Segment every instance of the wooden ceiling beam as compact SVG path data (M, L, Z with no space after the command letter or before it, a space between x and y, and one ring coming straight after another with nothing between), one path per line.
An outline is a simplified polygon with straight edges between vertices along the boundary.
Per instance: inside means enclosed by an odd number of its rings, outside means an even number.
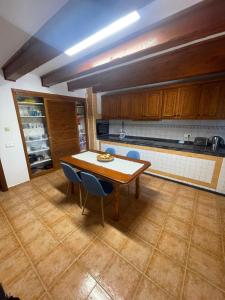
M36 68L59 55L76 43L87 37L116 19L119 18L132 11L140 8L146 5L153 0L131 0L127 1L121 0L102 0L98 1L92 0L85 1L69 0L55 15L42 26L40 30L23 45L6 63L2 68L5 79L15 81L24 75L30 72Z
M118 42L114 45L110 45L110 50L107 48L101 49L97 52L85 57L81 60L78 60L42 76L42 81L43 85L48 87L61 82L77 78L89 74L93 72L105 70L107 68L131 61L153 53L173 47L201 38L217 33L225 31L225 1L221 0L205 0L158 23L146 29L136 33ZM152 45L145 49L104 64L94 67L97 62L106 60L106 58L112 57L137 45L142 45L150 41L153 41Z
M133 87L150 84L174 80L181 79L210 74L217 73L225 71L225 36L212 39L207 41L203 41L196 44L187 46L174 51L168 52L156 57L149 58L100 73L75 80L68 83L68 90L73 91L80 88L87 88L91 86L95 92L102 92Z

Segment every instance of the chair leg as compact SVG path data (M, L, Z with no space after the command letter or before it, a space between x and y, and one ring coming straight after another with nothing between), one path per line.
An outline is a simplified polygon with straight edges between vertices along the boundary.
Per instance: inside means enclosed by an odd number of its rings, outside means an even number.
M83 207L82 202L82 198L81 185L82 184L78 183L79 187L79 194L80 206L82 210L82 205Z
M67 187L67 199L70 200L71 194L71 183L69 180Z
M84 215L84 211L85 209L86 203L88 196L88 192L86 192L84 203L82 213L82 215Z
M102 224L104 228L104 206L103 197L101 197L101 205L102 219Z

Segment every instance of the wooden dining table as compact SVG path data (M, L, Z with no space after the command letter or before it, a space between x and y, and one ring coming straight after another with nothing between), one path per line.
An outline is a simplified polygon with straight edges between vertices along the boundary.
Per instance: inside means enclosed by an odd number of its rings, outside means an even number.
M136 186L135 197L138 198L140 193L140 182L139 178L142 173L152 165L147 161L134 159L119 155L113 155L114 159L112 162L100 162L96 159L98 154L103 154L104 152L94 150L90 150L81 153L69 156L63 157L61 161L69 164L75 168L79 170L91 173L95 175L113 183L114 189L114 219L119 220L120 194L120 186L129 183L134 180L136 181Z

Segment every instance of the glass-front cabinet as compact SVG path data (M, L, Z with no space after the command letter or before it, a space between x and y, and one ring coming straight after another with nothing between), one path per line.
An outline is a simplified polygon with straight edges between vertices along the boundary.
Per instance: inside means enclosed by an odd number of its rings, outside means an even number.
M84 101L77 101L76 106L76 116L78 124L79 141L80 147L80 152L83 152L87 150L88 146L87 133L86 114L86 106Z
M24 144L30 175L37 175L41 172L47 171L53 167L51 153L50 148L48 131L45 111L44 98L40 97L16 95L14 99L16 99L17 105L17 112L20 118L20 125L23 132L23 136Z

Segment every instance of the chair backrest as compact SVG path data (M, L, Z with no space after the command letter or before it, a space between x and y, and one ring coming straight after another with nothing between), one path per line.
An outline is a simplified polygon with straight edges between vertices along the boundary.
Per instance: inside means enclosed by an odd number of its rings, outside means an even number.
M100 196L105 196L107 195L104 191L102 186L98 179L93 175L89 173L83 172L81 172L81 176L83 185L87 192L93 195Z
M136 159L140 159L140 153L138 151L132 150L128 152L126 156L130 158Z
M65 175L68 179L70 181L74 183L76 183L81 182L81 178L78 175L75 169L68 164L61 162L61 166Z
M112 155L116 154L116 152L114 148L112 148L108 147L105 151L107 153Z

